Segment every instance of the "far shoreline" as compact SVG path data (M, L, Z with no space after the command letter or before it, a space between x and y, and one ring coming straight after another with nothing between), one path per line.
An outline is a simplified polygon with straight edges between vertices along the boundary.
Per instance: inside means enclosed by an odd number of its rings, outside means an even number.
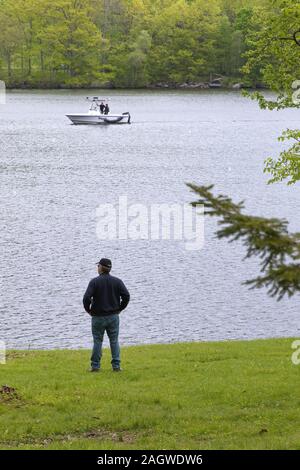
M58 90L102 90L107 92L112 91L120 91L124 90L141 91L197 91L201 90L226 91L230 90L239 91L244 89L251 90L268 90L268 87L260 84L245 85L242 81L242 79L238 79L234 80L229 78L220 85L215 85L210 82L205 82L191 83L187 82L178 84L164 83L160 83L136 87L125 86L119 87L110 85L98 84L93 84L81 86L76 86L61 84L54 85L48 84L36 84L24 83L20 84L14 83L10 84L6 84L5 79L3 82L7 91L10 90Z

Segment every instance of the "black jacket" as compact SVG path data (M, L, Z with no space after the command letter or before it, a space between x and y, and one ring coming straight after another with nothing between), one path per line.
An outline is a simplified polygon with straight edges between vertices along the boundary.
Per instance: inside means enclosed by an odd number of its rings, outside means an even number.
M103 316L118 313L126 308L130 299L130 295L122 280L109 274L102 273L97 277L91 280L85 293L83 299L83 304L86 311L87 312L94 316Z

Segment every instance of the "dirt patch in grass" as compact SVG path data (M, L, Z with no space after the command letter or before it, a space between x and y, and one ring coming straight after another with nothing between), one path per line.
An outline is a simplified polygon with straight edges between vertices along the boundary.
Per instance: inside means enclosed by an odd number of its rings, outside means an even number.
M121 431L115 432L102 429L95 429L80 433L71 433L59 435L54 435L46 437L40 438L35 438L21 439L17 441L1 442L0 440L1 447L9 448L12 447L17 447L25 445L33 445L42 448L51 445L53 442L58 443L58 442L65 443L80 439L101 440L109 440L114 442L133 443L136 441L137 435L128 431Z
M15 406L16 407L24 406L25 404L18 393L17 393L16 389L10 386L6 385L1 385L0 388L0 404L10 404Z
M94 430L83 434L82 437L93 439L108 439L117 442L133 443L136 439L136 435L135 434L123 431L119 432L111 432L100 430Z
M5 402L6 402L14 400L19 399L19 397L16 391L16 389L7 385L2 385L0 388L0 401Z
M35 353L32 351L9 351L6 353L6 357L7 361L24 358L28 356L33 353Z

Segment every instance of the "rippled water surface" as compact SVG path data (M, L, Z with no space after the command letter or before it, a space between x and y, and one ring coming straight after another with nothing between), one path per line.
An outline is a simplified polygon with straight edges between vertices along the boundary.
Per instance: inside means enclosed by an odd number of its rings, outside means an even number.
M90 278L96 275L94 263L103 256L113 259L113 273L124 280L133 297L128 309L121 314L121 343L129 344L286 336L299 336L299 297L279 302L266 296L265 291L250 291L240 283L259 272L257 261L243 262L244 250L241 245L217 241L214 236L215 221L208 219L205 224L205 243L202 251L187 251L183 241L169 240L99 240L96 233L97 207L105 203L117 204L120 195L127 196L129 204L180 203L196 199L184 183L215 184L215 190L232 196L235 201L244 199L249 213L288 218L291 230L300 230L300 186L288 187L284 184L266 186L267 176L263 174L263 161L266 156L278 154L281 145L275 140L283 129L300 127L300 116L297 110L274 112L259 110L257 104L241 97L237 92L109 92L112 111L131 111L133 125L103 126L75 126L70 124L64 114L86 111L85 92L58 91L40 92L15 91L7 94L7 105L0 105L1 179L1 339L6 341L9 348L75 348L91 346L90 319L82 309L82 296Z

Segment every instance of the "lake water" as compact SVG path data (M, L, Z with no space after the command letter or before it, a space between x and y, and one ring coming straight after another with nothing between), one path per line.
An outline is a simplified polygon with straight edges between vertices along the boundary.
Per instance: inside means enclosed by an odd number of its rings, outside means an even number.
M250 291L240 283L260 273L257 260L241 262L245 252L241 245L218 241L215 237L216 221L209 218L205 222L205 242L202 251L189 251L182 240L98 240L96 208L105 203L117 204L120 196L127 196L128 204L184 204L196 199L184 183L215 184L215 191L230 195L236 201L245 200L248 213L287 218L293 231L300 231L300 186L266 185L268 176L263 174L263 160L270 155L277 155L282 145L275 140L284 128L300 128L300 110L261 111L255 103L240 96L239 92L199 91L122 91L108 92L112 111L131 111L132 125L104 126L73 126L64 115L73 112L86 112L86 91L12 91L7 94L7 105L0 105L1 179L1 325L0 340L5 340L8 348L78 348L91 346L90 319L82 307L82 297L89 280L96 275L95 262L103 256L113 259L113 273L123 279L130 290L132 299L126 311L121 314L121 344L131 344L299 336L299 296L279 302L269 298L264 290Z

